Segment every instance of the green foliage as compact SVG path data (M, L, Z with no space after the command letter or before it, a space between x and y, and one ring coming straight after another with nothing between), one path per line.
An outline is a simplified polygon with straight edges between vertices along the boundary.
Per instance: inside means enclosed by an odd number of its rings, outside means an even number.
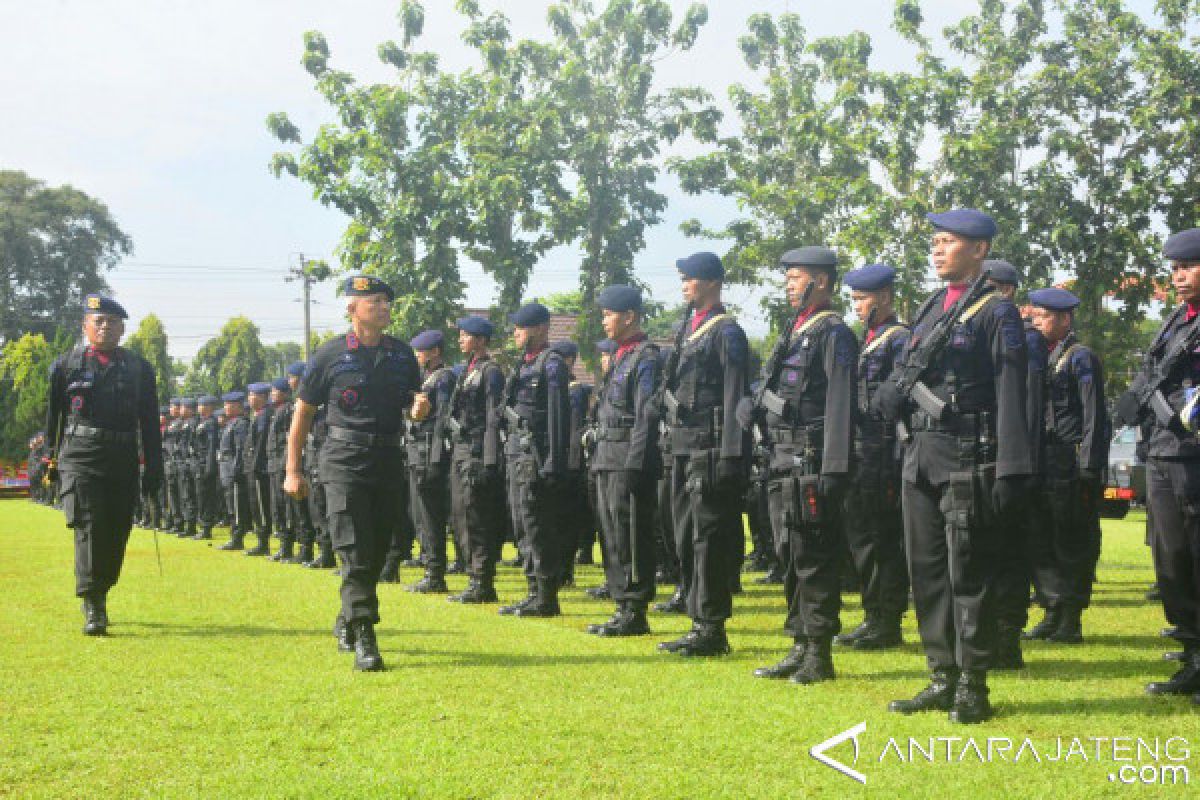
M44 425L51 367L55 359L70 347L69 337L61 333L50 343L43 335L30 333L8 342L0 350L0 457L22 459L28 455L28 440Z
M122 257L132 251L132 242L120 229L103 203L69 186L50 188L20 171L0 170L0 345L30 332L53 338L57 329L77 330L82 316L82 299L86 294L107 289L102 272L111 268Z
M264 346L264 379L272 379L286 375L286 369L293 363L303 360L303 348L299 342L280 342Z
M150 363L156 373L160 404L165 404L175 391L175 365L168 353L168 338L161 321L155 314L151 314L142 319L136 332L125 340L124 346L131 351L140 355Z
M229 319L218 335L207 342L200 348L183 383L183 391L189 394L208 393L218 394L227 391L244 389L249 383L268 379L267 353L260 339L257 326L243 315Z

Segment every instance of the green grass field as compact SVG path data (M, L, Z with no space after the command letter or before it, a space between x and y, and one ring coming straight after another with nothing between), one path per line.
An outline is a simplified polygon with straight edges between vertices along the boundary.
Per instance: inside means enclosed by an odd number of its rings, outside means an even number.
M611 607L567 589L563 617L547 621L500 618L493 607L464 607L383 585L380 641L388 672L356 675L329 633L337 602L336 580L330 573L271 563L160 534L164 575L159 577L151 532L134 530L121 584L110 595L111 636L84 638L72 578L71 540L60 513L20 500L4 500L0 509L0 795L20 797L605 797L638 798L857 796L869 790L908 797L1079 797L1186 794L1191 788L1129 786L1110 779L1120 765L1109 751L1051 763L1030 757L985 763L953 742L951 760L901 762L886 744L892 737L908 752L908 738L970 736L986 752L986 738L1030 739L1044 758L1055 756L1057 737L1186 737L1190 748L1200 748L1200 714L1188 700L1145 697L1143 683L1169 675L1161 610L1141 597L1152 578L1140 515L1107 523L1096 602L1085 618L1086 645L1075 647L1034 644L1026 649L1027 671L991 676L996 719L970 729L950 724L942 713L906 718L886 713L886 702L923 686L924 664L909 613L903 652L838 655L839 681L808 688L752 679L752 668L776 660L788 644L781 634L783 600L778 588L747 585L728 628L735 653L725 659L690 662L656 652L655 643L688 627L683 618L652 616L653 637L612 641L583 634L585 623L606 619ZM865 721L856 768L867 775L866 788L809 757L810 746ZM523 583L515 570L501 568L501 600L520 597ZM858 623L857 597L849 597L842 623ZM598 568L581 569L579 586L599 584ZM1200 755L1186 759L1192 783L1200 783ZM847 741L829 754L851 763L854 749ZM451 575L452 590L466 581Z

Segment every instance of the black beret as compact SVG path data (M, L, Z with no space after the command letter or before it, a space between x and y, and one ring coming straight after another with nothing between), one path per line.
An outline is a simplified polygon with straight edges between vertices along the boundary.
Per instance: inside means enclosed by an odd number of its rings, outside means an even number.
M837 268L837 255L832 249L822 246L805 246L790 250L784 253L780 260L781 265L786 268L795 267L812 267L833 270Z
M291 392L291 386L286 377L279 377L271 382L271 388L277 391L289 393Z
M514 314L510 315L510 320L516 327L532 327L548 323L550 318L549 310L539 302L531 302L520 307Z
M197 406L197 402L195 398L189 397L185 397L180 399L180 405L185 408L194 408Z
M1016 286L1020 284L1020 276L1015 266L1006 260L998 259L988 259L983 262L983 269L988 272L991 279L997 282Z
M172 406L177 406L181 404L181 398L177 397L173 397L169 399L169 404Z
M213 395L204 395L199 397L197 403L203 406L213 406L217 405L221 402L219 398Z
M248 385L246 390L250 394L268 394L271 388L271 384L266 382L256 382Z
M929 213L926 216L936 229L953 233L973 239L990 240L995 236L997 229L994 219L986 213L973 209L954 209L949 211Z
M578 353L578 347L573 341L567 340L551 343L550 349L565 358L577 357Z
M1193 228L1172 234L1166 241L1164 247L1164 255L1166 259L1173 261L1200 261L1200 228Z
M1064 289L1056 287L1049 287L1029 292L1029 302L1035 306L1054 311L1070 311L1077 307L1082 301L1072 293Z
M676 261L677 268L685 277L690 278L709 280L724 280L725 272L722 262L716 254L709 252L698 252L687 257Z
M226 403L242 403L245 399L245 393L241 391L232 391L222 395L222 401Z
M115 315L123 319L127 319L128 315L125 309L113 299L103 295L93 293L88 295L84 299L85 313L99 313Z
M474 315L459 319L456 325L458 329L472 335L479 336L492 337L494 331L494 327L490 320L482 316Z
M377 277L364 275L355 275L346 278L343 284L343 293L348 296L368 296L380 293L386 294L389 300L395 300L395 292L389 284Z
M441 330L431 329L423 331L415 336L409 343L413 350L424 351L431 350L436 347L441 347L444 342L444 336Z
M635 287L627 285L612 285L605 288L598 296L597 305L602 309L618 312L633 311L642 311L642 301L641 292Z
M851 290L866 291L875 291L893 284L895 277L895 270L891 266L883 264L872 264L850 271L844 275L843 281Z
M302 361L297 361L288 366L286 371L289 376L302 377L306 370L307 364Z

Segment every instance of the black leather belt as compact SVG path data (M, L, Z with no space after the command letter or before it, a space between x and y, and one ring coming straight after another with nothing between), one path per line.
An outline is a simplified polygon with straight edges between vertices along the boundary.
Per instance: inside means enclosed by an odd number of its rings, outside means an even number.
M958 436L975 436L981 433L995 435L994 414L990 412L960 413L950 413L944 420L937 420L922 410L918 409L912 413L911 427L914 432L938 432Z
M128 431L117 431L76 424L66 430L66 436L81 436L94 439L103 442L130 443L136 442L136 432Z
M345 428L329 426L326 438L370 447L374 446L389 447L400 447L404 445L403 435L398 433L394 434L374 434L355 431Z
M783 427L773 427L768 429L769 437L772 442L778 444L789 444L801 447L820 446L823 438L823 429L818 427L787 428Z

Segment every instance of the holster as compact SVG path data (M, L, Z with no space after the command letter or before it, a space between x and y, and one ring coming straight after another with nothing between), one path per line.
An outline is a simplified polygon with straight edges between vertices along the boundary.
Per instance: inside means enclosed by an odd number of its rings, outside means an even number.
M707 496L713 493L715 486L716 459L719 453L717 449L707 448L707 449L692 451L687 461L686 472L686 487L692 493L701 496Z

